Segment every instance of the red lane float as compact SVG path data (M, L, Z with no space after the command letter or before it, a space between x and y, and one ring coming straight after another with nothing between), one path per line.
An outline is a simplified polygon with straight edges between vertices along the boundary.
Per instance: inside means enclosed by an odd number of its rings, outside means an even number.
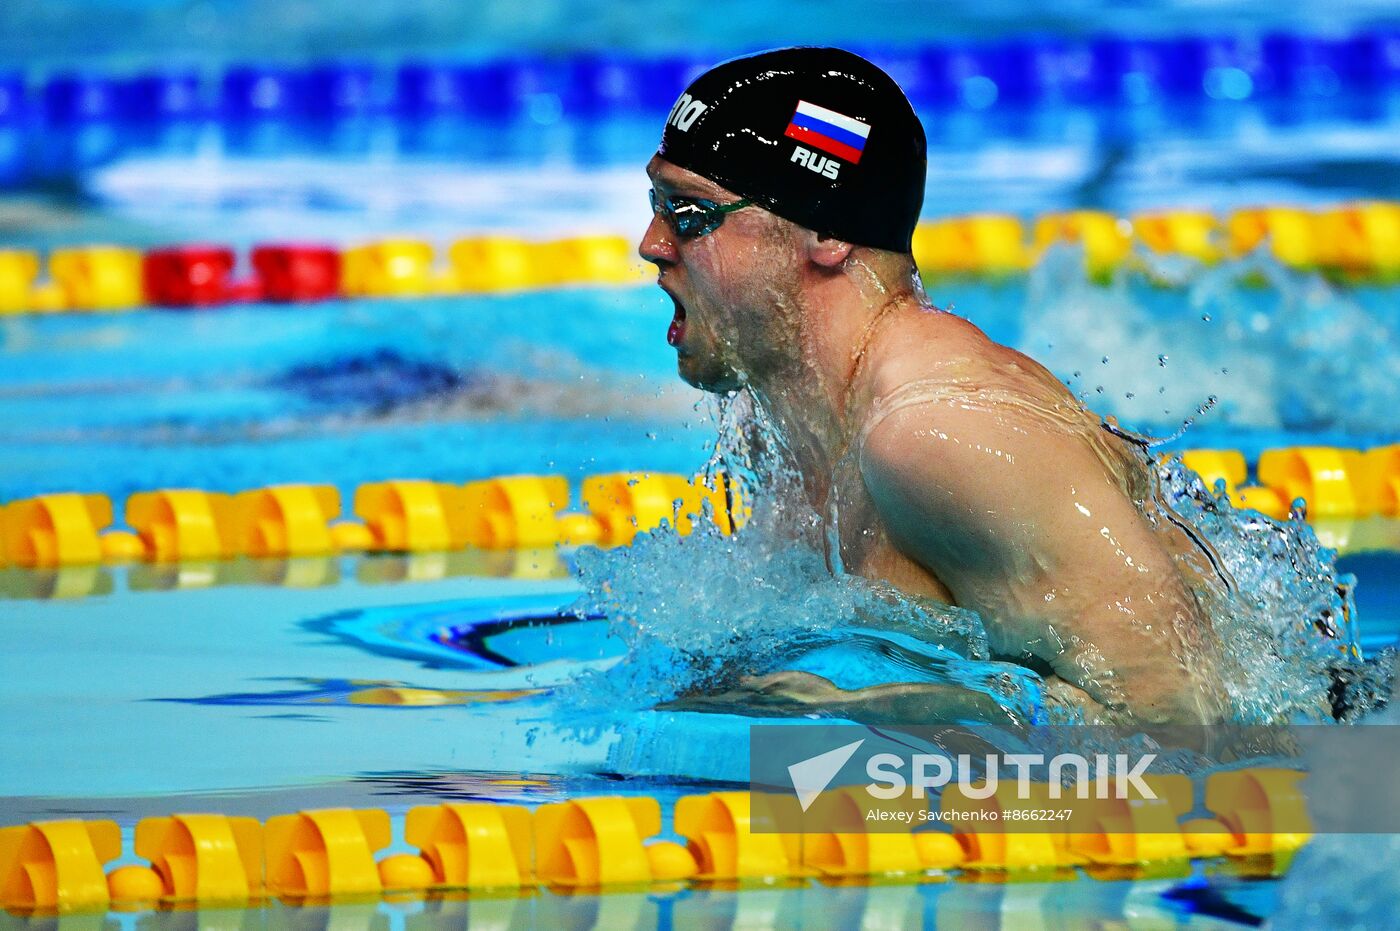
M277 302L308 302L332 299L342 294L342 254L335 247L315 245L269 244L255 247L251 253L251 263L262 290L262 299Z
M234 249L220 246L181 246L153 250L145 255L143 270L145 291L151 303L168 307L203 307L226 303L230 297L229 277L235 264Z

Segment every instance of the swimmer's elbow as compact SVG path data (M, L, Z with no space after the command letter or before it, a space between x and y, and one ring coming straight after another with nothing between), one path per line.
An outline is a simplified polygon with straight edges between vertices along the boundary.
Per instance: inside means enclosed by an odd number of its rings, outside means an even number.
M1155 725L1208 725L1224 723L1225 717L1216 703L1201 695L1179 695L1165 701L1147 704L1134 710L1133 717L1137 723Z
M1204 725L1224 723L1228 718L1226 696L1213 683L1177 682L1170 687L1113 689L1111 695L1087 682L1085 688L1057 674L1046 679L1046 695L1053 702L1079 708L1087 724Z
M1131 716L1137 723L1157 725L1209 725L1223 723L1228 720L1228 701L1223 691L1213 683L1188 680L1176 683L1175 687L1144 696L1130 703Z

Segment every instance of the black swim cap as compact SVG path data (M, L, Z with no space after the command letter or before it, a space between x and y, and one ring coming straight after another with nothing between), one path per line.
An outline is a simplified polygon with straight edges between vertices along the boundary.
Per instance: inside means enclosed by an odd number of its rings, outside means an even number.
M854 244L907 253L922 204L926 169L926 142L922 126L898 84L874 64L850 52L833 48L798 47L769 51L724 62L694 80L669 114L657 154L667 161L705 177L787 219L815 231Z

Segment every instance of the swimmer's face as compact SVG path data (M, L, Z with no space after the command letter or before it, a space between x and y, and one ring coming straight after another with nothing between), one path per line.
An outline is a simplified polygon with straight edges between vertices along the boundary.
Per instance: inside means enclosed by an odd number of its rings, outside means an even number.
M718 229L694 238L680 238L663 215L655 213L639 245L640 256L659 267L658 284L675 302L667 341L676 349L679 375L691 385L711 392L730 392L783 363L791 345L790 299L800 254L786 223L758 206L727 213ZM707 179L654 156L646 169L658 198L675 197L703 198L724 206L741 198Z

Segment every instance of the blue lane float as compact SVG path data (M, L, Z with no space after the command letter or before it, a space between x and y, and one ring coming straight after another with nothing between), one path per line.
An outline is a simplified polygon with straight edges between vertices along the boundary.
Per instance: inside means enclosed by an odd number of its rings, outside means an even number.
M387 69L364 61L332 61L298 65L243 63L216 74L162 70L123 75L58 73L26 85L18 75L0 75L0 185L71 173L154 144L151 128L198 123L220 127L231 149L277 155L304 148L344 148L330 127L385 120L411 139L425 121L523 121L532 125L660 115L703 63L698 55L647 56L592 52L573 56L525 55L502 60L469 62L411 60ZM1074 40L1039 35L905 48L859 48L901 81L916 107L934 113L997 114L975 131L982 136L1016 135L1015 114L1074 107L1112 125L1117 111L1147 105L1172 108L1250 102L1285 122L1322 101L1333 107L1342 97L1383 97L1400 89L1400 30L1376 30L1337 37L1282 33L1139 37L1105 34ZM1112 128L1115 133L1139 134L1172 121ZM1385 106L1341 109L1383 120Z
M25 173L25 159L24 146L27 133L24 125L25 115L25 85L21 75L0 73L0 189L22 181Z

